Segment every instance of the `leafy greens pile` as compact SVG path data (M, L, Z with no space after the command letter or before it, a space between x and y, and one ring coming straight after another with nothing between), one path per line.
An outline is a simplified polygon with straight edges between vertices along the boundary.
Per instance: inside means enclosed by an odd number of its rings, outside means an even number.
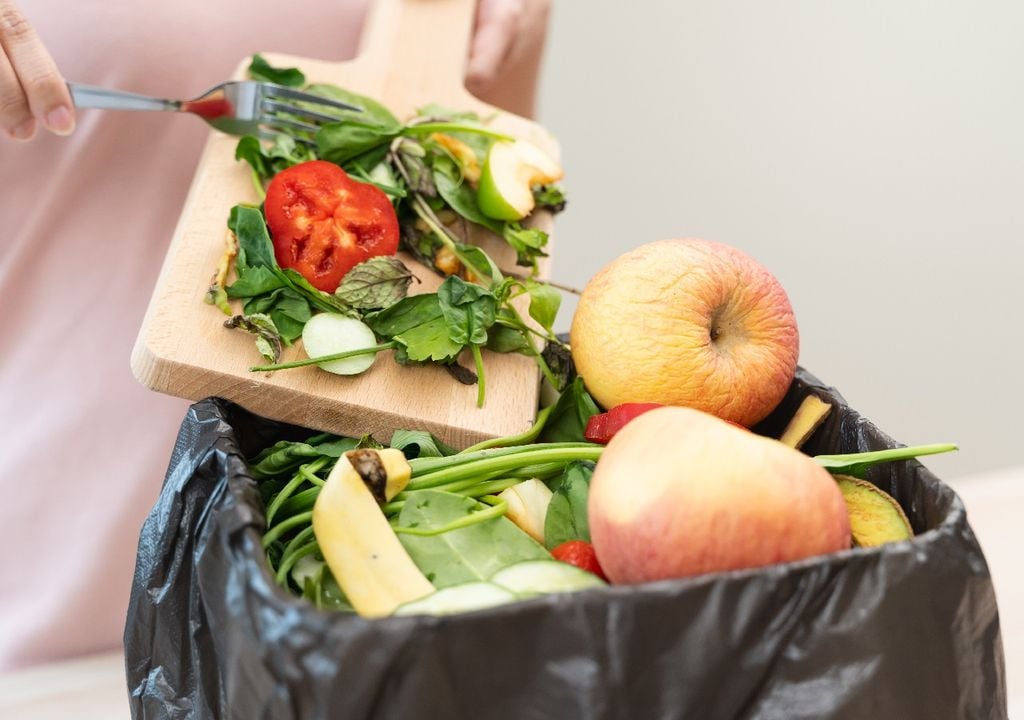
M381 508L412 559L436 589L488 578L501 567L527 560L550 559L550 549L567 540L590 540L586 520L587 492L594 465L604 447L583 441L583 429L594 405L578 379L564 392L556 406L541 411L534 426L519 435L489 440L457 453L426 431L398 430L391 437L390 446L402 450L414 470L408 487ZM383 447L370 436L358 439L319 434L302 441L281 441L263 450L249 461L266 509L267 526L262 542L272 574L281 586L304 597L318 607L347 611L352 609L324 561L311 524L313 506L333 466L344 453L354 449ZM504 516L506 507L494 495L533 477L543 480L554 492L547 516L543 547Z
M324 125L313 135L277 133L268 145L252 135L240 138L235 157L249 164L257 191L264 196L264 184L283 169L317 158L337 163L354 178L377 186L391 197L400 221L402 247L447 278L436 293L406 296L414 275L395 257L375 257L350 270L333 295L315 288L296 271L278 266L262 209L242 204L233 208L227 223L235 238L206 298L232 317L225 325L253 333L259 350L269 363L251 369L258 371L280 370L393 349L397 362L432 362L442 364L462 383L478 383L478 405L484 404L485 386L481 349L531 355L554 388L562 388L561 374L552 368L537 344L566 348L552 330L562 297L557 290L533 276L548 239L546 232L514 222L492 220L479 211L471 184L479 178L481 162L492 142L510 138L488 128L476 115L430 106L404 124L379 102L331 85L307 84L300 70L272 68L257 54L248 70L253 78L293 86L363 108L363 112L338 111L339 121ZM362 350L279 364L282 348L294 342L314 312L335 312L362 319L377 335L379 344ZM505 275L482 249L467 242L471 225L481 226L503 238L516 252L519 263L530 268L529 275ZM560 189L550 186L536 189L537 206L559 211L566 203ZM456 364L458 356L467 349L473 356L475 372ZM530 322L523 317L513 301L527 295ZM233 254L237 280L228 286L227 271ZM229 301L241 300L243 312L235 316Z

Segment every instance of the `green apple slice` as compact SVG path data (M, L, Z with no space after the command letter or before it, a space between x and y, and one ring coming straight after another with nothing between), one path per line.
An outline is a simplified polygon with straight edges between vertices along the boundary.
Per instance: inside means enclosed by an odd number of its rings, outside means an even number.
M486 216L500 220L519 220L530 214L535 204L532 190L533 186L556 182L564 175L560 165L540 148L526 141L517 140L513 142L496 142L491 146L482 169L477 196L479 208Z

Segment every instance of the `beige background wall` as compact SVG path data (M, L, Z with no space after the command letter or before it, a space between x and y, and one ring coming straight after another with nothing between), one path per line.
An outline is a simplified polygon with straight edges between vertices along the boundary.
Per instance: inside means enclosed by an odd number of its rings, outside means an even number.
M803 365L842 391L851 404L900 441L910 444L944 441L960 442L961 453L927 461L941 477L954 477L1024 463L1021 414L1024 401L1024 66L1024 2L758 0L614 2L556 1L541 102L541 120L562 139L572 201L559 221L555 276L579 286L605 263L637 244L669 236L701 236L739 246L770 268L786 287L800 323Z

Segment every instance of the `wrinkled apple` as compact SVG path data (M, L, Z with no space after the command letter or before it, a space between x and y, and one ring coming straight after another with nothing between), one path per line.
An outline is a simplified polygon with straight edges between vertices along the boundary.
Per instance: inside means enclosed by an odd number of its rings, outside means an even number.
M749 427L766 417L782 400L794 377L799 351L798 327L787 295L778 280L752 257L729 245L698 239L675 239L647 243L619 257L596 274L585 286L572 322L570 343L576 367L593 397L606 409L624 403L650 402L692 407Z

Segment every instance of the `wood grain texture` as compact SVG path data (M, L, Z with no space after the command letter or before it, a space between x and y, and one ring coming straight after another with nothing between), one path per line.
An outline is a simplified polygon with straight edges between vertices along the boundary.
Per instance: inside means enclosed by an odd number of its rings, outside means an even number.
M536 413L540 376L531 357L484 352L487 387L485 408L475 407L477 387L458 384L444 369L434 366L399 366L384 352L369 371L356 377L338 377L313 366L268 374L252 374L247 368L261 362L250 334L223 328L224 314L202 301L223 248L229 208L240 202L258 203L246 165L233 159L238 138L210 133L132 354L132 369L139 381L153 390L195 400L211 396L225 397L262 416L346 435L372 434L385 441L396 428L427 429L454 446L465 446L485 438L519 432L530 425ZM330 82L380 100L402 118L431 102L493 116L492 127L531 141L558 157L557 143L540 125L489 106L467 93L462 80L475 6L474 0L376 0L367 22L359 57L343 64L277 54L266 55L272 65L301 67L310 82ZM504 269L514 269L515 255L504 243L482 231L471 235ZM405 255L400 255L421 281L410 292L433 291L441 279ZM305 357L300 342L284 351L282 362ZM538 212L532 223L551 233L551 216ZM243 76L248 57L240 65L236 77ZM540 265L541 276L547 276L548 261ZM468 353L459 361L472 368Z

